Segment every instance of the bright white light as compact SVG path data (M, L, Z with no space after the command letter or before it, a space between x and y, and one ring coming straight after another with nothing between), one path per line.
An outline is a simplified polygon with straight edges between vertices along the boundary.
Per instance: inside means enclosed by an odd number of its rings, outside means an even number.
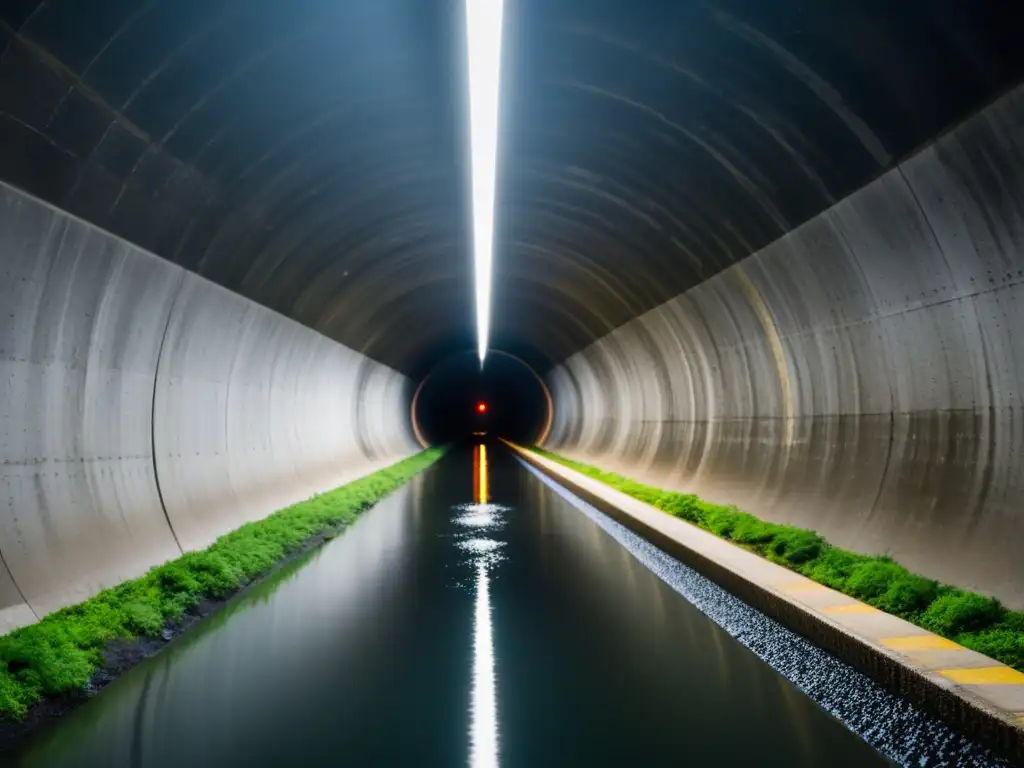
M476 311L478 342L478 355L482 365L487 352L489 339L495 199L503 0L466 0L469 86L470 90L470 122Z
M470 768L498 768L498 737L492 631L488 565L482 558L477 564L474 634L474 660L472 686L471 732L471 743Z

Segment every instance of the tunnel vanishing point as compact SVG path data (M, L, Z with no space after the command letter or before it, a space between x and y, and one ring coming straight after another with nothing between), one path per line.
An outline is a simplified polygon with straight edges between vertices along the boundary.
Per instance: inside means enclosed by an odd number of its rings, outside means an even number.
M538 440L568 457L816 531L851 551L890 554L913 571L1024 607L1024 56L1012 3L899 2L510 0L506 3L496 204L491 349L485 368L493 412L521 443ZM415 420L432 440L450 439L479 391L479 371L457 360L474 349L472 267L461 3L423 0L87 2L20 0L2 4L0 61L0 632L23 626L291 503L416 452Z

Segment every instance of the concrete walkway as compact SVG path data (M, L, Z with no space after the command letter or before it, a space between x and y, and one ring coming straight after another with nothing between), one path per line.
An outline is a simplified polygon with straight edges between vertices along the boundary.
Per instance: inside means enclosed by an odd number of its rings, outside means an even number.
M994 660L809 579L571 469L532 452L510 445L519 455L591 503L754 606L848 662L897 693L925 707L950 724L1015 759L1024 761L1024 674Z

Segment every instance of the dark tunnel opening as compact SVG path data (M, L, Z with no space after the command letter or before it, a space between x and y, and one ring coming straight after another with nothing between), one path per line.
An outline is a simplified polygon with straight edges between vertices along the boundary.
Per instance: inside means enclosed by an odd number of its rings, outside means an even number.
M418 439L424 444L435 445L460 441L480 436L499 437L519 443L534 444L542 443L550 428L552 413L550 394L542 380L530 366L514 355L491 350L482 368L475 353L468 351L449 357L433 369L422 381L414 394L411 416Z

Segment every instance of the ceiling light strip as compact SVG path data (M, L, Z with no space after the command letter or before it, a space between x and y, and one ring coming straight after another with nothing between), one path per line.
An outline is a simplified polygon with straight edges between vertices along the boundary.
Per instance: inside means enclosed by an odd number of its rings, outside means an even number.
M503 0L466 0L467 30L472 180L472 200L477 341L478 355L482 366L488 349L490 332L496 177Z

